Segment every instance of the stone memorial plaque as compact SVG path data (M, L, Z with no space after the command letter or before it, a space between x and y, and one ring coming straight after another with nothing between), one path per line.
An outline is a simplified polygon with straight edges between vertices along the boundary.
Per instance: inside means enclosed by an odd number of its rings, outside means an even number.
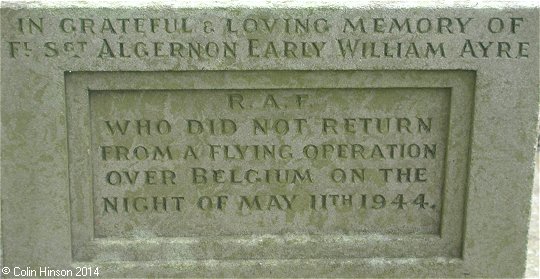
M2 274L7 277L518 277L524 273L537 127L539 64L538 7L533 5L469 7L380 7L345 4L339 7L304 4L296 6L242 3L217 7L177 4L169 6L94 7L79 3L69 7L11 2L1 4L2 151L1 198Z

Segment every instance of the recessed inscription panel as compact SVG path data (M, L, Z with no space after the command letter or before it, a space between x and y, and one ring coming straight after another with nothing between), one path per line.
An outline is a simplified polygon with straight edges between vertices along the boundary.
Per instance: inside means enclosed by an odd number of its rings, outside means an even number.
M343 233L348 234L439 234L445 174L446 141L448 134L450 90L445 88L392 88L332 89L302 89L148 90L90 91L91 147L93 182L94 237L123 237L156 236L161 237L300 233L315 234Z

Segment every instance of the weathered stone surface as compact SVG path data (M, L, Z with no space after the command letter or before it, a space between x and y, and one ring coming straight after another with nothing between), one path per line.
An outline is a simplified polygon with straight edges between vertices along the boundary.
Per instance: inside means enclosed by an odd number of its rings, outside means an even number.
M22 274L41 276L40 267L53 271L98 272L100 277L208 277L212 276L339 277L519 277L524 274L537 128L539 72L538 7L375 8L371 7L236 7L199 9L192 7L58 7L7 3L1 7L2 239L2 265L8 268L7 278Z

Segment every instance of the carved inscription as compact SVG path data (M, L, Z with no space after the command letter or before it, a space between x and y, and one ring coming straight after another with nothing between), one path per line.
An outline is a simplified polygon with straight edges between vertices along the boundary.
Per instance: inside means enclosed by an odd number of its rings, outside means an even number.
M150 235L165 236L305 233L420 233L435 234L439 232L444 173L450 91L446 89L410 88L374 89L179 90L175 91L91 91L90 96L95 233L97 237Z
M328 18L322 13L312 12L311 15L279 16L254 14L236 18L224 17L211 17L204 15L181 15L177 17L128 17L110 18L74 17L52 18L45 17L33 18L18 18L10 23L10 27L20 38L7 40L2 43L11 59L22 59L36 56L48 59L66 58L95 58L100 60L123 59L172 59L183 61L223 60L230 63L239 60L277 60L300 59L317 60L331 57L342 60L387 59L528 59L530 50L534 48L534 42L529 41L526 29L531 25L527 18L518 14L514 15L503 14L485 19L476 18L471 15L454 15L423 17L385 17L376 13L368 15L347 15L337 18ZM33 40L28 40L26 36L32 36Z

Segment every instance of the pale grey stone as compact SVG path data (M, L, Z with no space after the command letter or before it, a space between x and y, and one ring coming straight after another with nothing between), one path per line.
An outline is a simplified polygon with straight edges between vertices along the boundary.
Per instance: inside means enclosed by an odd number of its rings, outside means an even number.
M522 277L525 272L537 133L539 62L538 9L535 5L439 6L423 4L409 8L326 4L317 7L256 4L223 8L200 5L99 7L81 3L68 6L9 3L1 7L1 107L2 139L1 259L8 278L18 276L15 272L47 270L99 270L99 277ZM176 21L177 32L165 29Z

